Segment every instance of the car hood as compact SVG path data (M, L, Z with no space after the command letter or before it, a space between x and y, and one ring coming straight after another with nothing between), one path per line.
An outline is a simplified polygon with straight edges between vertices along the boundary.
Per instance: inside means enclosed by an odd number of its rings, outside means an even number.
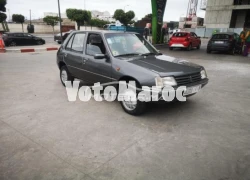
M185 60L172 57L164 55L161 55L157 56L146 56L142 58L128 61L128 62L136 65L150 70L154 72L155 72L161 76L165 76L170 75L177 76L185 74L190 74L200 72L203 67L193 63L189 62Z

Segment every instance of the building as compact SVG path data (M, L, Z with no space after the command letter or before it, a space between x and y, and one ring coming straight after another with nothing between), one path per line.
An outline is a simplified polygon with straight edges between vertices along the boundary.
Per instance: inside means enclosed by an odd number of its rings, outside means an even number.
M91 11L92 18L95 18L111 22L115 22L116 21L113 17L108 11L101 12L96 10L92 10L94 11Z
M44 12L44 17L49 16L56 16L57 18L58 14L59 13L49 12ZM61 17L62 19L66 19L67 18L66 13L61 13Z
M202 6L204 6L200 8L206 10L205 20L204 25L208 28L241 28L245 26L250 28L250 0L204 0L207 1L203 4L202 2ZM203 5L206 4L205 6Z

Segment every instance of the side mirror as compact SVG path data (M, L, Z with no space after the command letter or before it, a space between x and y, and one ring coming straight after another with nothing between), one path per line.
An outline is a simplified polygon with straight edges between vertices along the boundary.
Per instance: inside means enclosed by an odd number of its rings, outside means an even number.
M201 37L200 36L196 37L200 39Z
M102 59L106 58L106 55L104 54L95 54L94 57L94 59Z

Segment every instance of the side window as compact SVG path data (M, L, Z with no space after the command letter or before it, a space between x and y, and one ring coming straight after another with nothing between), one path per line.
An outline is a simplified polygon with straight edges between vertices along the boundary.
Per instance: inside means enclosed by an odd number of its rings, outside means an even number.
M83 52L83 46L84 48L83 44L84 46L85 33L78 33L76 34L75 34L72 45L71 49L78 52Z
M66 50L71 50L72 44L74 37L74 35L72 35L72 36L68 42L66 46Z
M106 54L106 50L102 37L98 34L89 34L88 37L87 43L86 54L93 56L96 54Z

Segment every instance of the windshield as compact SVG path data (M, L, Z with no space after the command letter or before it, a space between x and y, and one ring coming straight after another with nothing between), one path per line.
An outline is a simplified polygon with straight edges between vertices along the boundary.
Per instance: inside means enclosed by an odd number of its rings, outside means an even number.
M118 56L135 55L151 54L155 54L159 53L140 35L138 34L118 33L111 34L113 33L109 34L106 34L105 37L107 41L109 47L113 55L113 56L118 57Z

